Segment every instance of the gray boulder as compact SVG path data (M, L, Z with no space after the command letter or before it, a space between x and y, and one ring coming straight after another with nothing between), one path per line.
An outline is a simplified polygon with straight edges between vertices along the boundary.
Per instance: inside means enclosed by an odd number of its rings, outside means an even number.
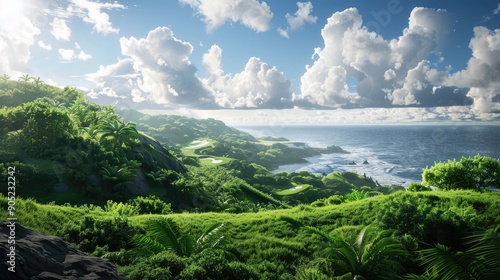
M1 279L9 280L20 279L54 280L61 279L108 279L112 280L125 279L123 276L119 275L114 264L110 260L88 256L69 243L58 237L45 235L16 223L15 228L11 233L11 228L7 227L8 222L0 222L0 240L3 240L0 249L0 258L2 265ZM6 242L13 231L15 234L15 272L8 271L9 263L10 244Z

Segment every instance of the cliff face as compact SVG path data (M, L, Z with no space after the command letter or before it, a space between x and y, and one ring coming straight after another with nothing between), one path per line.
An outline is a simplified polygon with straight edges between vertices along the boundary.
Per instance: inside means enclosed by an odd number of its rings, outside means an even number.
M167 149L154 139L143 134L139 134L140 145L134 149L135 152L141 155L143 164L142 168L137 168L136 171L137 175L136 179L125 186L127 193L132 196L144 196L148 195L149 187L144 169L150 169L153 167L158 168L163 168L169 170L173 170L180 173L184 173L188 170L183 164L173 157Z
M54 280L61 279L100 279L121 280L125 278L117 273L115 265L110 260L88 256L60 238L52 236L47 236L16 223L15 228L11 226L6 221L0 224L0 240L2 240L2 246L0 246L1 274L1 279L9 280L20 279L50 279ZM15 246L15 273L8 270L12 263L7 262L12 259L11 255L10 246ZM7 240L15 233L15 244L7 244Z

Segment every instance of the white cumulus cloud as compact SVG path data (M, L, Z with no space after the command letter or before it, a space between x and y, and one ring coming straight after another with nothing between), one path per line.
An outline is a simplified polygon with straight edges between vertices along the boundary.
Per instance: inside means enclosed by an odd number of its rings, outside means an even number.
M446 45L447 32L450 28L451 18L447 11L417 7L413 9L408 20L408 27L404 29L400 37L390 40L386 40L375 32L371 32L365 27L361 16L356 8L352 8L339 12L334 13L328 20L321 32L325 46L321 48L315 48L313 56L314 62L312 66L307 66L306 71L301 78L301 97L314 103L334 107L354 105L359 105L369 107L388 107L396 105L415 106L431 106L432 102L437 102L433 106L442 106L463 103L467 101L466 92L457 89L454 85L447 87L442 87L439 91L433 92L433 85L442 83L448 73L434 69L428 59L431 54L439 55L439 51ZM357 95L348 94L347 87L347 79L355 79L357 83Z
M81 18L85 22L92 24L94 31L101 34L106 35L119 32L119 28L115 28L112 24L109 17L108 13L101 11L104 10L119 10L126 9L125 5L120 4L116 1L112 3L108 2L102 3L98 1L97 2L86 0L71 0L70 6L68 5L66 14L75 15Z
M14 78L30 71L30 67L28 65L31 55L30 47L35 44L36 40L35 41L36 36L40 34L40 29L35 26L26 16L9 14L7 10L0 9L0 73L10 75Z
M101 66L97 72L86 75L87 80L94 82L99 88L110 87L114 88L119 94L131 97L134 102L139 102L147 100L160 104L179 105L190 105L194 107L214 107L212 90L204 85L196 75L197 69L189 59L194 47L189 43L177 39L168 27L158 27L148 33L147 37L138 39L134 37L120 39L121 50L125 58L111 65Z
M277 31L280 35L281 36L288 39L289 37L289 35L288 28L284 29L280 28L277 28Z
M283 37L289 39L289 31L297 30L303 27L307 23L314 23L317 21L317 17L311 15L312 10L314 6L309 2L297 2L298 10L291 16L288 12L285 16L289 27L283 28L277 28L277 32Z
M82 50L81 49L78 53L71 49L66 49L60 48L58 51L60 55L62 62L70 62L76 59L83 61L84 61L88 60L92 58L92 56L86 53Z
M286 18L291 30L295 30L299 29L306 23L315 23L317 19L317 17L311 15L312 9L313 9L313 5L309 2L297 2L298 9L296 13L294 15L286 14Z
M51 23L50 24L52 28L51 31L52 35L58 40L63 41L69 41L70 39L71 34L71 30L66 23L66 20L55 17Z
M48 51L52 50L52 46L49 44L44 43L42 40L39 40L37 43L38 46L43 49Z
M473 108L476 112L487 113L500 113L500 29L490 30L485 27L476 27L474 30L474 35L470 42L469 46L472 51L472 56L468 61L466 69L456 72L444 82L449 85L455 85L472 88L468 94L474 101Z
M227 108L280 108L288 106L293 96L291 86L291 82L286 78L282 72L255 57L251 57L248 61L243 71L239 73L233 74L222 75L223 72L221 66L222 49L215 44L203 57L204 66L206 70L210 74L208 78L204 79L204 83L213 88L217 104L222 107Z
M211 32L229 21L238 22L258 32L263 32L269 30L270 21L273 15L269 6L265 2L261 2L257 0L178 0L182 4L187 4L197 11L202 17L207 26L207 31Z

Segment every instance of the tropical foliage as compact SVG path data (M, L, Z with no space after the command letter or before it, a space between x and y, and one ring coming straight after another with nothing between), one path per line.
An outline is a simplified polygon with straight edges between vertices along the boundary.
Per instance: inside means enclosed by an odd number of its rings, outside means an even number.
M340 147L312 148L303 143L293 143L283 138L256 138L213 119L201 120L177 116L148 116L132 110L119 110L120 116L112 106L100 106L85 100L84 94L72 87L58 88L43 83L42 79L23 75L16 82L7 75L1 75L0 83L0 181L7 182L8 166L16 166L16 213L23 224L47 234L61 236L86 253L111 258L129 279L396 279L406 276L411 279L466 279L497 279L499 260L500 193L490 192L487 187L500 185L499 160L481 156L439 163L424 170L422 184L412 182L406 190L401 185L381 186L368 177L351 172L333 172L329 174L314 174L306 171L272 173L271 169L282 163L300 162L310 155L344 152ZM9 204L6 188L1 188L0 213L5 218ZM200 163L200 157L222 159L218 164ZM207 145L187 149L196 140L206 140Z
M156 254L163 251L170 250L180 256L189 256L195 253L198 253L206 249L212 249L217 248L224 244L225 238L222 234L222 229L225 224L217 224L210 227L196 240L194 236L182 232L177 224L171 218L164 218L160 219L151 219L146 225L146 230L147 234L140 234L133 237L131 241L134 245L145 252Z
M500 275L500 256L498 252L500 252L500 226L482 233L477 233L468 237L467 244L470 247L464 251L456 251L451 248L437 243L434 247L419 251L421 262L427 269L424 277L432 277L432 279L441 279L445 280L462 279L475 279L480 280L497 279ZM422 279L417 276L413 275L409 279Z
M350 274L356 279L363 277L362 279L395 279L404 273L404 268L400 261L408 254L403 246L392 237L390 231L381 231L373 227L367 226L362 229L358 235L355 241L351 241L339 235L330 235L322 231L312 227L306 227L307 231L320 237L320 240L322 249L321 254L329 260L335 275L341 276L346 274Z
M440 162L429 168L423 169L422 180L423 178L422 184L425 186L434 186L445 190L456 189L468 189L483 190L489 186L500 187L500 160L478 155L473 158L468 157L468 158L463 157L460 161L450 160L446 163Z

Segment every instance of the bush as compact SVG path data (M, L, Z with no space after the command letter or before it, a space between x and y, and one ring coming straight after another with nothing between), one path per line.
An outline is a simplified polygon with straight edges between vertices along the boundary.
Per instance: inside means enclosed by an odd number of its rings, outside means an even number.
M395 230L397 235L403 236L407 234L416 238L422 242L429 244L441 243L450 246L460 246L460 234L471 230L472 222L468 219L476 215L470 215L471 208L463 207L451 207L451 203L449 203L436 196L413 195L409 193L402 193L392 197L385 203L380 206L377 217L383 228Z
M412 182L408 185L407 190L408 191L415 192L428 191L432 191L432 189L431 188L415 182Z
M138 280L149 279L153 280L160 279L172 279L176 276L180 274L186 267L187 259L179 256L172 252L168 251L164 251L148 258L140 262L134 266L127 276L128 279L133 280Z
M131 216L138 215L139 213L139 208L136 206L125 203L125 204L121 202L114 202L110 200L108 200L106 205L105 206L105 211L109 212L113 212L121 216Z
M444 190L459 189L467 189L482 190L490 186L500 187L500 160L495 159L478 155L473 158L467 157L469 158L462 157L461 161L451 160L445 163L440 162L429 168L424 168L422 175L423 180L422 184L428 186L434 186Z
M159 198L153 195L146 197L142 197L140 196L133 199L128 200L128 204L138 208L138 214L168 214L172 213L171 204L165 202Z
M200 279L225 279L229 280L238 279L259 279L257 273L249 266L239 262L227 260L223 251L219 250L204 250L199 254L195 255L191 258L193 261L179 276L180 279L191 279L195 280Z
M340 204L344 201L343 196L338 195L334 195L327 198L326 201L328 205L336 205Z
M5 168L11 167L15 167L16 187L39 191L49 192L51 191L52 183L57 182L56 176L47 173L41 170L30 164L27 164L17 161L13 162L8 162L4 164ZM2 191L5 195L7 188L2 188ZM3 182L7 181L7 177L3 177ZM6 176L6 173L4 172L3 176Z
M80 250L88 253L92 253L99 247L107 246L109 251L118 251L123 248L125 249L130 248L129 241L134 235L141 232L137 227L132 226L126 218L118 217L110 219L99 220L90 216L86 216L83 220L75 224L67 225L63 230L63 238L76 245Z

